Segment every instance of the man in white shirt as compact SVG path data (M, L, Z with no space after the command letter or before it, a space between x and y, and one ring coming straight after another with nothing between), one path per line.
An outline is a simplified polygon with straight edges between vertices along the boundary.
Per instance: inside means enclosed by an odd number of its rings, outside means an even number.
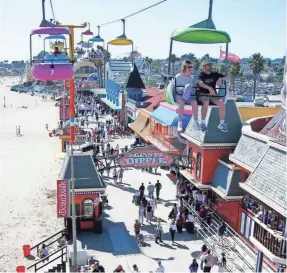
M201 191L199 191L196 196L197 201L201 203L203 203L203 195Z
M159 272L164 273L165 271L164 267L161 265L161 261L158 261L158 266L156 270L156 272Z
M150 184L152 183L150 181L149 184L147 187L148 192L148 196L151 200L153 198L154 194L154 185Z
M214 263L214 258L212 254L211 256L211 252L212 251L208 250L206 255L203 256L202 259L204 267L204 270L202 271L206 272L210 272L212 267Z

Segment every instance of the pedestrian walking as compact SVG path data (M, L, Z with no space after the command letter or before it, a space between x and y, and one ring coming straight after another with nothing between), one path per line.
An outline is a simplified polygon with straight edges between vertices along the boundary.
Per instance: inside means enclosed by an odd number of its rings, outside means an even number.
M140 203L139 210L139 219L140 223L142 223L143 225L144 219L144 215L145 209L143 205L141 204Z
M224 272L224 270L226 267L226 261L225 254L223 253L221 253L221 257L219 259L217 263L218 267L218 272Z
M155 198L153 196L151 200L150 199L150 204L152 207L152 217L154 217L154 213L156 208L157 208L157 202Z
M156 197L158 201L159 199L160 192L162 188L162 187L161 183L159 181L158 179L155 185L156 193Z
M196 259L193 259L193 262L190 264L189 269L190 272L197 272L198 271L198 267L199 267Z
M141 194L141 196L144 196L145 187L143 182L139 188L139 190Z
M149 221L151 225L152 217L152 207L149 202L146 208L146 219L148 223Z
M205 256L204 254L202 258L203 264L203 272L211 272L211 268L212 268L214 262L214 258L211 254L211 251L209 250L207 250L207 254Z
M152 183L150 181L149 184L147 187L148 192L148 196L151 200L153 198L154 194L154 185L150 184Z
M135 236L137 240L138 238L140 233L141 225L139 221L139 220L136 219L135 221L134 228Z
M165 268L162 266L161 261L158 261L158 266L156 270L156 272L160 273L164 273L165 272Z
M221 243L222 247L224 243L223 238L224 234L226 230L226 225L222 220L220 227L218 229L219 243Z
M174 244L175 236L176 229L176 225L175 220L172 220L170 225L169 232L170 230L172 244Z
M133 273L138 272L139 272L138 266L135 264L133 266Z
M158 243L159 240L162 244L163 240L162 242L162 236L161 238L162 234L162 231L161 220L159 217L157 221L156 234L156 238L155 242Z

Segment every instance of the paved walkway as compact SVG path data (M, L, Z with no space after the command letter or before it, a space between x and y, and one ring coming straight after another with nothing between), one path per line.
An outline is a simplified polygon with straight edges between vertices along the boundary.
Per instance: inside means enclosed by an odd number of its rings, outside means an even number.
M198 240L196 234L187 234L185 231L181 234L176 234L176 244L172 246L169 231L169 223L167 219L172 206L176 202L175 195L176 191L174 182L169 179L167 171L159 170L160 175L151 174L140 170L130 169L124 172L123 184L119 185L115 185L112 179L106 178L104 172L104 178L107 184L107 190L109 203L104 212L103 234L99 235L92 233L82 233L77 237L83 242L83 247L87 246L88 254L94 256L105 267L106 271L112 272L120 263L126 271L132 271L133 264L137 264L140 271L143 272L155 271L157 267L157 261L161 261L167 272L189 272L188 268L194 256L198 256L204 241ZM156 180L160 180L162 188L155 216L162 218L165 222L163 225L163 239L164 243L160 245L155 243L154 239L149 240L145 246L139 247L135 239L133 226L135 221L138 217L138 207L132 202L133 194L137 192L142 182L147 186L149 181L155 184ZM114 148L118 143L121 148L134 142L134 139L128 138L124 139L117 139L110 143ZM155 222L151 225L147 223L142 227L142 235L153 235L155 232ZM217 265L212 269L217 272Z

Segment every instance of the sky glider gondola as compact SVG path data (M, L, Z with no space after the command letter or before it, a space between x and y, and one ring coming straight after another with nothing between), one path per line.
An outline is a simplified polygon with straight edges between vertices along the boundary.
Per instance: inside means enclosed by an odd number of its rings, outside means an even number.
M214 25L211 19L207 19L207 20L190 27L182 29L176 29L172 34L170 40L169 65L168 63L168 75L170 75L171 60L173 41L196 44L209 44L226 43L225 75L227 73L227 63L228 49L228 45L231 41L229 34L223 31L216 30ZM198 97L203 96L208 97L212 97L225 98L225 103L227 96L227 88L226 82L220 86L216 90L217 95L202 94L198 91L201 90L196 86L196 96ZM169 104L174 105L178 105L174 97L175 92L175 88L181 87L184 88L184 86L177 85L171 81L168 85L166 89L166 100Z
M69 59L66 53L62 51L56 46L53 53L45 56L44 59L37 60L33 60L32 53L32 36L35 35L68 35L70 39L70 32L67 28L55 27L42 27L44 28L33 29L30 35L30 58L32 65L32 77L37 80L48 81L48 80L52 81L67 80L73 78L74 76L73 64Z

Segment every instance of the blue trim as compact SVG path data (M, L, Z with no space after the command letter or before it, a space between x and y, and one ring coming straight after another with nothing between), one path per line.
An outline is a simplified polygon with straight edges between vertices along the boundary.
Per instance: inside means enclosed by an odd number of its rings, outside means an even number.
M51 35L47 37L46 36L45 40L57 39L61 39L66 40L65 36L61 35Z
M156 110L152 112L152 118L156 120L161 124L165 126L172 126L177 127L178 121L178 113L172 110L162 106L159 106ZM183 115L182 124L183 128L186 128L191 118L191 115L184 115L186 114Z

